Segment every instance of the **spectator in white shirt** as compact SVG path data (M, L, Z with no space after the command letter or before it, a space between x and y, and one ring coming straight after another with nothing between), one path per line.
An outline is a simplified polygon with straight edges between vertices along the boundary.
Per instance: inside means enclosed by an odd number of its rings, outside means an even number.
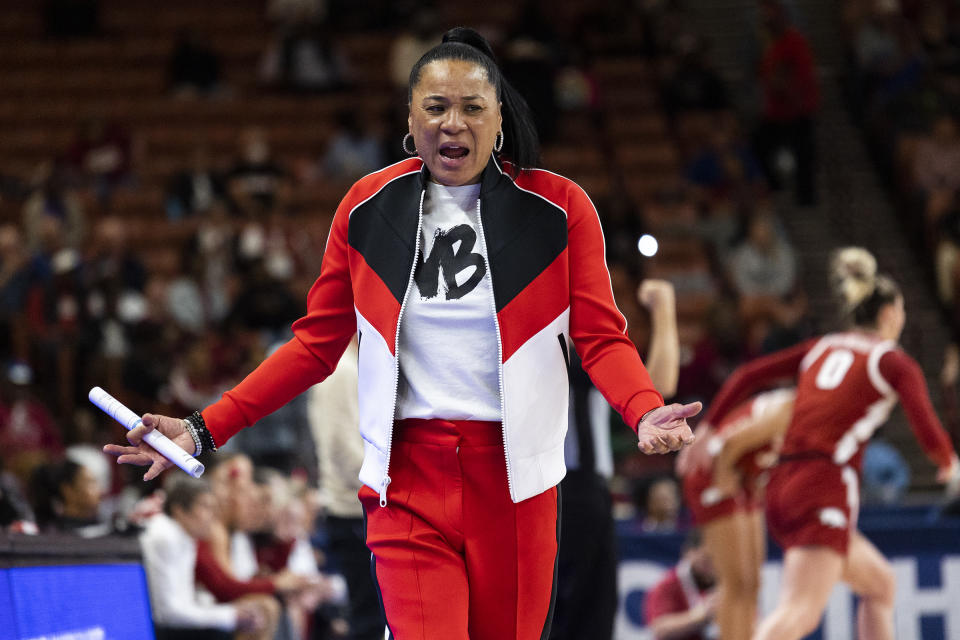
M265 620L277 618L265 610L262 603L240 601L230 604L207 603L199 596L195 585L196 541L207 536L215 518L216 502L206 482L189 479L179 479L168 490L163 513L153 517L141 537L141 542L158 640L178 640L243 638L252 640L273 638L274 629L269 628Z

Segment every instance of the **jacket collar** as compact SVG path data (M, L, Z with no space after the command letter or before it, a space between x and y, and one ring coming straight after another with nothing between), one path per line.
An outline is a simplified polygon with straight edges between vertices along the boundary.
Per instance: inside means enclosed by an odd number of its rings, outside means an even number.
M485 195L500 185L503 180L510 180L509 176L503 169L500 162L493 153L491 156L481 176L481 195ZM425 189L430 177L429 171L425 163L423 163L420 172L421 188Z

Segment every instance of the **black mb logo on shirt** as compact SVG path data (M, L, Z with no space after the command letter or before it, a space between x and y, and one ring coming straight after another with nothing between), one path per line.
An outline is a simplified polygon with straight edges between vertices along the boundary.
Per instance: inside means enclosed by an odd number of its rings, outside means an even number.
M415 272L415 281L422 297L428 299L437 297L442 272L446 300L455 300L461 298L473 290L486 274L486 267L482 254L472 252L476 242L476 233L472 227L466 224L462 224L445 231L438 229L435 234L433 246L429 256L424 260L422 251L419 256ZM457 285L457 275L474 266L474 272L461 284Z

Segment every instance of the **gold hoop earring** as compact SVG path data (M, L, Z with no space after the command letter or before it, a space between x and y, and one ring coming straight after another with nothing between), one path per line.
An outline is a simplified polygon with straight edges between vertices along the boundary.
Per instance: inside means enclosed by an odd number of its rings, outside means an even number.
M413 156L417 156L417 151L415 147L411 151L408 147L408 139L412 139L412 133L407 133L404 137L402 143L402 148L408 155Z
M504 143L504 135L502 131L498 131L497 138L494 146L494 150L498 153L501 151Z

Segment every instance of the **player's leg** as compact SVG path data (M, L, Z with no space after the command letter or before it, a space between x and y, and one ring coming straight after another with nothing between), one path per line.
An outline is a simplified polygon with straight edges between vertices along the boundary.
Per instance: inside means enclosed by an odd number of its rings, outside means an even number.
M895 579L889 563L871 542L856 530L851 535L843 579L860 598L857 619L860 640L890 640L894 637L893 616L895 589Z
M774 610L761 622L753 640L799 640L813 631L817 626L825 609L833 587L841 579L846 558L831 547L823 546L808 546L804 547L793 547L787 550L784 557L784 568L779 600Z
M730 515L713 520L702 527L705 546L713 561L717 579L717 611L716 618L723 640L746 640L750 638L756 615L756 601L759 578L755 560L756 554L751 530L753 512L737 511Z

